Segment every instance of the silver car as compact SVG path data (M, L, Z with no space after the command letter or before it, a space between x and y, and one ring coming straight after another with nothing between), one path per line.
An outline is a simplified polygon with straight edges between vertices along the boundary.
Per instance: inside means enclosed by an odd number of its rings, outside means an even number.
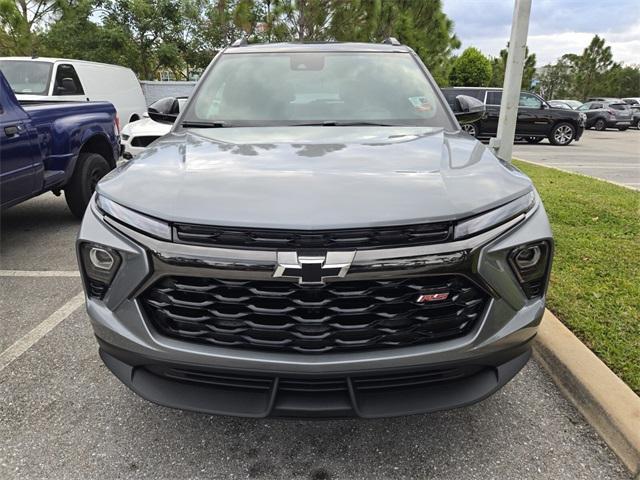
M87 308L105 365L128 387L150 401L166 406L215 414L246 416L375 417L413 414L467 405L489 396L510 380L529 360L531 343L542 316L553 250L552 235L543 205L529 178L460 129L460 125L424 65L412 50L392 39L382 44L335 43L247 45L241 41L217 54L181 113L150 111L153 120L173 123L171 132L99 182L78 234L77 251L87 298ZM460 95L459 121L473 121L483 114L471 98Z

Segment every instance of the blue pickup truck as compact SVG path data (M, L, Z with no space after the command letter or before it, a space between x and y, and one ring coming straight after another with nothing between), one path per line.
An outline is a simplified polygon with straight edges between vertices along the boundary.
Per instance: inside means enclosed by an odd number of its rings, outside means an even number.
M6 208L48 191L58 195L64 190L66 202L74 215L81 219L97 183L105 174L115 167L119 152L119 126L115 108L109 102L81 102L19 103L4 76L0 70L0 191L1 209Z

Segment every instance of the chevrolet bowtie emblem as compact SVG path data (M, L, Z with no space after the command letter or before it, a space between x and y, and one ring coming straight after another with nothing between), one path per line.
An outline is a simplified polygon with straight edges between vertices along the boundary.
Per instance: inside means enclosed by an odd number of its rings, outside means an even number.
M325 279L332 278L340 278L345 276L355 256L355 252L329 252L324 256L300 256L295 252L278 252L278 264L273 275L274 277L291 278L297 278L300 285L317 285L325 283Z

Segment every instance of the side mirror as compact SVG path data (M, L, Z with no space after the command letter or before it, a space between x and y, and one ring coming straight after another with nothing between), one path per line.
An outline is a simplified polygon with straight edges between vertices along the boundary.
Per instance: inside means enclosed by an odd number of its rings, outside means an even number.
M165 97L151 104L148 108L148 116L153 120L160 123L173 124L177 118L178 114L175 108L178 100L174 97Z
M482 119L485 115L485 106L483 102L473 97L465 95L458 95L456 98L456 106L459 106L454 113L459 123L464 124L472 123Z
M148 117L155 121L159 123L170 124L176 123L177 115L175 114L166 114L160 113L156 111L151 107L149 107L147 113L148 113Z

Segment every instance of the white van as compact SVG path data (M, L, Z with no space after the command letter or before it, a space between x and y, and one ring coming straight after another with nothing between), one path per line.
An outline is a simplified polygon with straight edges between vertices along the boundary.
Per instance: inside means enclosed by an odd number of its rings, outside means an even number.
M29 57L0 57L0 68L20 101L107 101L115 105L122 127L129 122L141 119L146 110L146 102L139 81L131 69L114 65L69 59Z

